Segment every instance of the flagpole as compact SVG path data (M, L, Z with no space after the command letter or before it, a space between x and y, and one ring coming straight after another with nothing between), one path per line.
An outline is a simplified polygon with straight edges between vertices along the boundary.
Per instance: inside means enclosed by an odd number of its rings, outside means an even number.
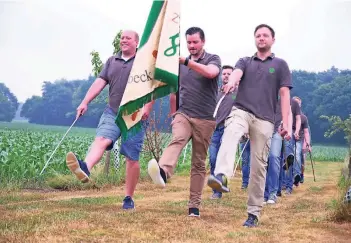
M176 112L179 108L180 103L179 105L180 96L179 94L180 90L179 92L180 88L180 66L179 64L178 75L178 89L176 93ZM179 57L181 52L180 49L181 51L181 46L180 35L179 36ZM179 30L180 28L180 22L179 24ZM180 33L180 30L179 31Z

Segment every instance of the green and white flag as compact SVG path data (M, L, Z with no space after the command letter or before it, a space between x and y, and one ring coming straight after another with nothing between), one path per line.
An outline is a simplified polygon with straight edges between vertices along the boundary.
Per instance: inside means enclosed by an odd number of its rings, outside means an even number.
M119 127L122 133L123 138L127 138L127 132L131 131L135 132L141 129L141 120L143 113L143 106L149 102L178 91L178 86L180 43L179 33L180 31L180 0L165 0L163 1L155 0L152 5L140 43L127 84L116 119L116 123Z

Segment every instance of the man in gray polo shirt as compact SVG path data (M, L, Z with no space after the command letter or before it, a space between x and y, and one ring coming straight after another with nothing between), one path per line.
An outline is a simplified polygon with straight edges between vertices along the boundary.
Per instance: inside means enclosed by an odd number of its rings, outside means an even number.
M211 139L211 143L209 149L209 154L210 172L212 176L214 173L218 151L221 145L222 136L224 131L224 122L229 114L234 103L237 92L237 89L233 92L226 94L220 89L218 93L217 104L219 105L215 115L216 119L216 128L213 134ZM222 68L222 79L223 85L227 84L229 77L234 68L228 65L224 65ZM218 199L222 197L222 192L217 191L213 189L213 194L210 199Z
M204 50L205 39L205 35L202 29L197 27L192 27L187 30L185 34L190 55L185 58L180 56L180 75L179 79L180 85L179 94L180 98L179 103L179 109L175 112L172 124L172 140L164 152L159 162L153 159L149 163L148 168L148 172L154 183L164 187L166 182L174 173L177 162L182 150L191 138L192 141L192 155L191 168L190 191L190 199L188 205L188 216L200 217L199 209L206 173L205 162L210 141L212 135L216 125L216 121L213 115L215 110L218 91L218 81L221 65L221 61L218 55L210 54ZM172 104L171 110L174 110L174 93L171 98Z
M224 192L230 192L227 183L229 178L233 173L236 150L235 148L244 134L249 133L251 144L250 180L248 188L248 218L244 224L247 227L255 227L258 223L258 218L263 205L267 163L274 126L274 118L278 97L280 95L283 122L281 131L281 135L285 136L287 132L288 118L290 106L290 90L292 87L291 74L287 63L282 59L275 56L271 51L271 47L275 41L274 37L275 33L271 27L263 24L256 27L254 33L257 51L253 56L242 58L236 63L235 69L231 75L228 84L224 87L225 93L235 89L236 84L240 81L238 92L235 103L230 114L226 120L224 133L221 146L217 158L215 176L210 176L208 180L208 184L211 188Z
M294 169L295 174L294 181L296 187L300 182L303 183L304 181L304 172L305 154L306 152L310 152L312 151L311 144L311 139L309 131L309 125L307 116L301 112L301 127L299 135L299 139L296 142L296 156L298 156L301 158L297 162ZM301 108L302 102L301 98L296 96L292 98L298 103L300 108ZM301 163L302 164L297 163L300 161Z
M115 122L115 118L119 108L129 77L134 60L139 39L138 34L134 31L126 30L122 32L120 43L121 51L108 59L98 77L91 86L82 102L77 109L77 117L82 115L87 111L89 103L104 89L106 85L109 85L109 102L101 117L97 128L95 140L92 144L91 148L84 161L78 159L76 155L72 152L67 153L66 158L66 163L68 167L72 172L81 182L85 183L89 181L90 172L94 165L98 163L106 150L111 150L114 144L120 136L121 132ZM122 141L120 151L126 158L126 174L125 197L123 201L123 209L134 209L134 202L132 198L140 175L139 157L143 144L145 128L147 125L147 118L152 106L153 101L145 106L143 120L143 130L136 134L131 136L128 140Z

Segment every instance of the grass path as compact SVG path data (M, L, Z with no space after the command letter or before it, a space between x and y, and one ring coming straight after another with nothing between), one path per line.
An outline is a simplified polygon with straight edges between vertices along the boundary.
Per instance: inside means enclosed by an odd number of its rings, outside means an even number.
M149 182L144 182L138 185L135 197L136 208L135 212L126 212L121 209L121 202L123 198L123 186L105 190L92 190L72 192L35 192L31 191L13 192L0 191L0 242L271 242L341 242L350 242L351 236L351 224L338 224L331 222L328 218L334 207L333 200L339 197L336 186L340 173L341 163L316 163L316 176L317 182L313 182L312 171L307 171L306 180L303 185L295 189L292 196L283 196L276 205L264 207L259 227L255 229L246 229L241 226L246 218L246 208L247 192L240 189L241 180L237 178L233 179L230 184L232 192L225 195L223 199L219 201L208 200L212 192L205 186L200 219L187 218L187 200L189 192L189 178L185 176L175 176L165 189L159 189Z

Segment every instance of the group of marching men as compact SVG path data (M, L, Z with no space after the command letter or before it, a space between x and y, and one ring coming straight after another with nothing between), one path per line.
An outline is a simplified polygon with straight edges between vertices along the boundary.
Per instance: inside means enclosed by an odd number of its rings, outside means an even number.
M190 177L190 191L188 207L188 217L200 217L200 210L204 185L206 184L206 161L209 151L211 174L207 179L207 184L213 191L212 198L221 198L223 192L230 192L228 181L233 175L237 148L240 142L243 149L243 179L242 188L248 188L247 213L248 217L242 226L249 227L258 227L259 216L265 202L271 204L276 203L284 188L287 195L292 193L294 183L296 187L304 181L303 170L304 152L311 151L307 117L301 112L301 99L297 97L291 99L289 91L293 88L290 70L286 61L270 51L275 41L275 31L269 25L260 24L253 31L257 52L250 56L239 58L234 67L222 65L219 55L208 53L204 48L206 38L203 30L198 27L191 27L184 33L189 53L187 57L179 56L179 100L175 94L170 95L172 118L172 140L164 150L159 160L151 159L148 164L148 174L155 184L164 188L174 174L181 152L191 139L192 151ZM83 183L89 182L92 168L100 161L105 151L110 150L121 136L121 131L115 121L135 58L140 37L134 30L123 30L120 42L121 51L108 58L102 70L77 109L77 119L88 110L88 105L108 84L109 88L108 105L102 114L96 132L96 136L84 160L78 159L78 155L69 151L66 156L66 164L70 171ZM140 175L139 159L143 146L148 120L154 101L150 101L143 108L142 129L136 133L128 132L126 139L122 139L120 151L126 158L125 197L122 204L124 210L135 209L133 197ZM223 86L219 87L219 79L222 75Z

